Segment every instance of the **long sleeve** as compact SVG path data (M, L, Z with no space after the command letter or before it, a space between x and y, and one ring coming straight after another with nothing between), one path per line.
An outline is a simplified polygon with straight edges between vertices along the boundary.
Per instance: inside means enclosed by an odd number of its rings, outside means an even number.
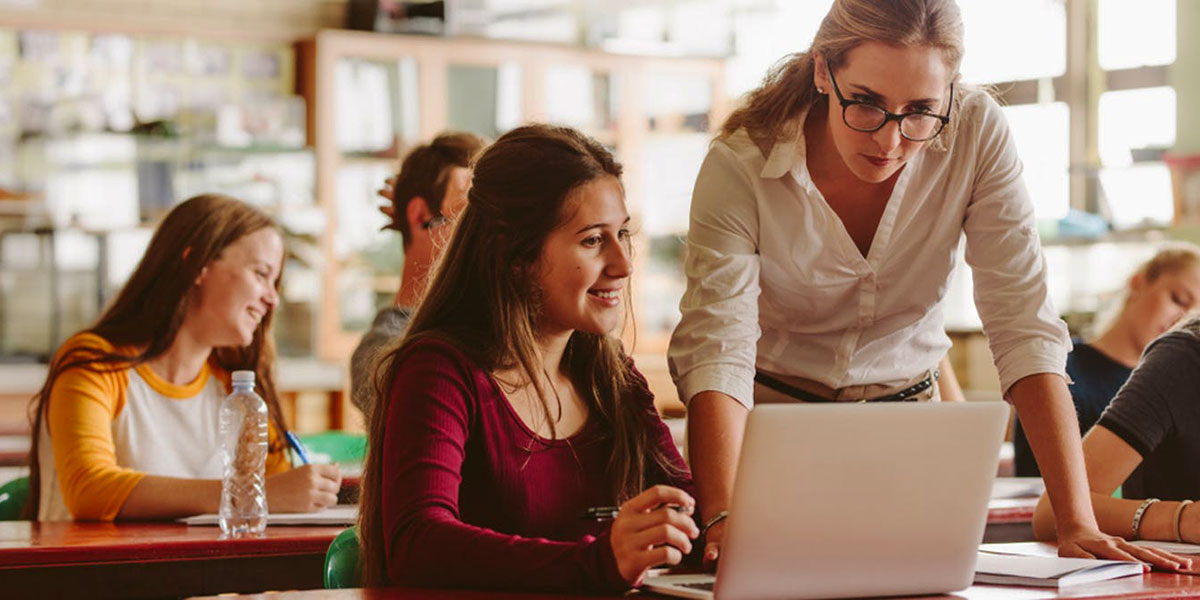
M1071 347L1066 325L1058 316L1052 304L1047 281L1047 270L1035 224L1032 205L1021 177L1022 167L1007 124L994 100L981 93L977 101L964 110L961 121L977 120L979 130L974 142L976 176L963 227L966 235L966 261L972 267L975 300L1005 394L1016 381L1033 374L1052 373L1065 376L1066 356Z
M506 448L467 447L478 418L479 391L462 360L444 347L424 343L424 350L407 352L394 384L382 446L384 453L382 491L384 539L389 576L394 584L509 589L536 591L618 591L628 587L620 578L607 534L568 543L506 534L462 522L459 507L464 462L469 452L504 452ZM504 503L505 498L494 498L491 502Z
M702 391L716 391L730 395L748 407L752 405L757 343L761 334L759 322L760 266L757 244L759 222L754 188L733 150L720 140L712 145L695 183L684 261L687 288L680 305L682 317L672 336L668 352L669 369L684 403Z
M86 520L113 520L130 493L145 474L117 465L111 422L122 408L127 377L123 370L103 372L86 368L71 368L59 375L51 389L47 411L47 423L53 447L54 467L57 471L64 502L74 518ZM76 343L65 346L64 351L75 345L96 346L106 352L112 348L95 336L79 336Z

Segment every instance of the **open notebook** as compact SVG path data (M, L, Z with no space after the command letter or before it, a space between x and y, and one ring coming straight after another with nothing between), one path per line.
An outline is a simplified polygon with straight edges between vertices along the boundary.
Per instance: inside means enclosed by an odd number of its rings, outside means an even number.
M327 526L340 525L355 525L358 516L357 505L338 505L318 512L308 513L269 513L268 518L268 526L275 525L323 525ZM191 525L219 525L218 514L203 514L181 519L178 521Z

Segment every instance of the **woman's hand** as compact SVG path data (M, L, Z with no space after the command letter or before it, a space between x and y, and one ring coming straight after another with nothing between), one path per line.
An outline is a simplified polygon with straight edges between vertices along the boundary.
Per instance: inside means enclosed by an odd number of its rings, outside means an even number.
M314 512L336 504L341 482L340 469L335 465L309 464L268 477L266 481L266 489L268 508L271 512L288 513Z
M1190 572L1192 568L1192 560L1166 551L1132 544L1122 538L1105 534L1096 529L1084 529L1067 533L1059 532L1058 543L1058 554L1064 557L1091 558L1134 561L1145 563L1147 570L1151 567L1167 570L1183 572Z
M638 586L649 568L664 564L676 565L692 550L692 540L699 536L699 530L691 516L695 509L695 500L684 491L670 486L660 485L648 489L623 504L612 526L610 540L619 571L623 579L632 586Z

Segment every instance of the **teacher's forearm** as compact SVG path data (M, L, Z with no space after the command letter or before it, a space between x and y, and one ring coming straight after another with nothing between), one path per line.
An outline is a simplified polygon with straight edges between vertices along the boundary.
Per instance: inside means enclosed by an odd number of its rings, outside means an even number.
M744 406L729 395L713 391L706 391L695 395L688 404L688 439L689 461L695 484L698 504L702 511L701 520L706 521L729 507L748 411Z
M1096 526L1086 474L1077 419L1071 398L1065 382L1060 376L1051 374L1038 374L1023 378L1012 386L1009 396L1016 409L1046 485L1047 494L1055 516L1055 524L1058 534Z

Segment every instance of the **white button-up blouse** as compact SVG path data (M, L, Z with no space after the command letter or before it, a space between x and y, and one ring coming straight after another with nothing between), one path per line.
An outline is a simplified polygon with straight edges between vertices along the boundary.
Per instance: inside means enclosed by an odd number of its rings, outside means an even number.
M685 402L701 391L720 391L752 407L754 370L812 379L833 388L870 384L901 384L939 363L951 345L943 326L943 302L954 269L960 240L966 239L965 258L973 273L975 301L1005 392L1022 377L1039 373L1065 374L1065 359L1071 347L1067 329L1052 306L1032 206L1021 177L1022 169L1008 126L997 103L984 92L969 92L938 144L928 145L907 163L897 180L865 259L814 183L806 165L804 138L776 143L766 159L744 130L713 142L697 177L692 202L684 268L688 284L681 302L682 319L673 334L668 354L671 373Z

